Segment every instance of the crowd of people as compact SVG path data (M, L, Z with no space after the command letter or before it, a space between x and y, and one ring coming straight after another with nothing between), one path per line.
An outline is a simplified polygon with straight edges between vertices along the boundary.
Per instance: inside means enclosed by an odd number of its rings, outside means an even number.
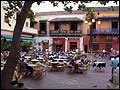
M49 60L60 59L66 59L67 65L68 65L67 68L71 67L69 66L71 65L74 71L74 73L84 73L78 69L85 67L87 68L90 63L92 62L96 62L97 60L92 61L88 58L86 53L84 52L86 51L78 51L78 50L63 52L57 52L47 53L49 54L42 53L36 50L31 50L27 52L23 52L21 51L20 53L20 57L18 61L18 63L16 67L16 69L13 76L13 81L12 79L11 85L16 85L16 84L21 87L23 86L23 83L20 82L20 79L24 77L33 76L34 79L37 79L39 77L41 78L44 72L46 72L46 68L48 64L49 66ZM113 75L113 71L116 70L119 63L117 59L116 61L116 56L119 56L119 50L114 51L116 50L111 49L111 50L108 55L105 50L99 51L99 57L104 58L102 57L106 57L106 55L110 56L110 54L114 54L114 58L115 57L113 61L112 62L112 73ZM1 61L6 61L6 57L7 58L9 54L8 52L5 52L1 53ZM35 62L31 61L34 59L35 59L40 61ZM25 56L30 56L30 58L26 58ZM42 59L42 60L39 59L43 58ZM34 65L32 66L29 65Z

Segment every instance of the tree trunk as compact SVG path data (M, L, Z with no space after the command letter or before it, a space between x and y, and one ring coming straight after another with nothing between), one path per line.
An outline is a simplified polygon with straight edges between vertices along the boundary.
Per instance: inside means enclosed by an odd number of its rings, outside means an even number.
M16 24L14 30L12 42L10 50L10 54L7 59L7 61L2 72L1 77L1 88L4 89L10 89L11 87L11 83L13 76L15 68L18 62L18 60L20 56L19 50L20 48L20 39L22 31L24 24L25 21L31 6L33 2L29 1L25 1L24 5L18 17L17 16Z

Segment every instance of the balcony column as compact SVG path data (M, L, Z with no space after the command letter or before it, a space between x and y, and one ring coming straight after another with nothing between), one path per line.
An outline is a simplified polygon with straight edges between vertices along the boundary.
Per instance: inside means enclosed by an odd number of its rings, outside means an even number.
M52 52L52 46L53 40L50 36L49 39L50 37L49 42L49 52Z
M101 25L99 23L99 31L98 31L100 34L101 30Z
M47 21L47 31L46 29L47 33L47 36L50 36L49 31L49 26L50 22Z
M83 37L84 36L80 37L80 51L83 51Z
M67 52L67 42L68 38L65 38L65 52Z
M111 29L111 19L109 19L109 32L113 31Z

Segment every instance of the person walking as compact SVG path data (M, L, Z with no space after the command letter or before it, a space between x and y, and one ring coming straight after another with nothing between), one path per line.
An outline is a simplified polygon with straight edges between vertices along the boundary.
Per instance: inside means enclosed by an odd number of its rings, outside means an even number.
M109 81L113 82L113 76L114 72L116 69L119 62L118 61L116 58L116 57L115 55L114 60L112 60L112 79Z

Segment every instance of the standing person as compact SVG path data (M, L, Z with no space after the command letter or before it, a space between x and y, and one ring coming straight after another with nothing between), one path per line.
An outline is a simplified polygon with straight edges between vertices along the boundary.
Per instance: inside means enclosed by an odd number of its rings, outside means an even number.
M112 59L112 82L113 80L113 76L115 68L116 69L119 62L118 61L115 56L113 61Z

